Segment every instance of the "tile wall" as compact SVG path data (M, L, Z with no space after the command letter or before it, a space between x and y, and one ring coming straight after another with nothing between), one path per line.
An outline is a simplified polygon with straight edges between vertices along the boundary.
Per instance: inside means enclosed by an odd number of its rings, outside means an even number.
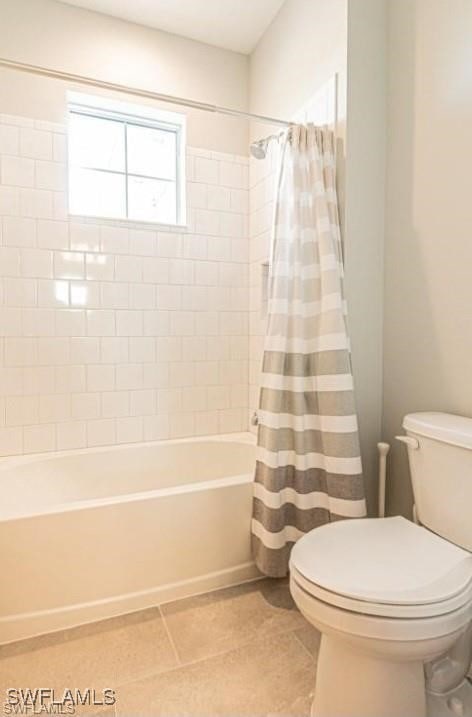
M270 142L266 159L260 160L250 157L249 186L249 234L250 238L249 261L249 334L249 413L251 418L258 406L260 377L267 313L267 287L268 263L270 252L271 229L273 221L275 193L276 171L278 158L276 143ZM249 422L251 430L255 432L256 428Z
M0 114L0 455L40 452L157 439L246 430L248 422L249 322L251 326L251 366L260 343L255 299L249 307L248 158L192 148L187 149L187 176L188 226L186 230L134 223L68 217L65 126ZM256 294L256 257L263 253L264 236L257 209L251 212L255 243L251 250L251 297ZM253 186L255 206L263 190Z

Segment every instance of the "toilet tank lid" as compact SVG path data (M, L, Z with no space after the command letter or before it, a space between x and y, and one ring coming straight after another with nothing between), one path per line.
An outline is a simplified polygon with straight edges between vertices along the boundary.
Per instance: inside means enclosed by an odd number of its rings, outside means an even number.
M470 449L472 449L472 418L437 412L424 412L409 414L403 419L403 427L406 431L446 443Z

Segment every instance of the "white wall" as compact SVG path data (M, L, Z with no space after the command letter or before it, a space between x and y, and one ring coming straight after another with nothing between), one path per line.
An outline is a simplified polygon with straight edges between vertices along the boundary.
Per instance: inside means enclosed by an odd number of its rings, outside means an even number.
M0 44L2 57L135 87L240 109L246 109L248 98L247 78L248 58L241 54L225 50L51 0L3 0L0 4ZM63 123L65 115L64 83L0 69L1 94L0 112L33 117ZM195 146L238 154L247 154L248 123L199 111L189 112L189 143ZM179 109L168 104L167 109Z
M383 278L385 211L386 98L385 91L387 27L386 26L386 0L349 0L348 24L347 107L344 226L345 288L348 303L353 369L359 418L362 456L370 513L375 512L377 491L377 443L381 437L383 344Z
M472 7L470 0L389 0L388 175L386 230L384 432L389 441L400 431L402 416L411 411L436 410L472 416L472 332L471 327L472 205L470 195L470 169L472 162ZM389 512L410 514L412 501L405 449L394 444L389 481Z

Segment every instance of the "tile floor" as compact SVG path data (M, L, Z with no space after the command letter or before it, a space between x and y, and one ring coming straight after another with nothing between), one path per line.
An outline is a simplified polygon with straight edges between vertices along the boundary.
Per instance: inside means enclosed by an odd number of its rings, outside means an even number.
M102 716L149 715L183 716L230 715L234 717L272 715L301 716L309 714L319 640L319 635L304 619L293 604L286 581L272 581L267 579L163 605L152 609L0 648L0 698L2 703L6 687L49 687L61 692L66 688L113 688L116 693L116 704L113 710L98 710ZM83 707L82 714L91 710Z

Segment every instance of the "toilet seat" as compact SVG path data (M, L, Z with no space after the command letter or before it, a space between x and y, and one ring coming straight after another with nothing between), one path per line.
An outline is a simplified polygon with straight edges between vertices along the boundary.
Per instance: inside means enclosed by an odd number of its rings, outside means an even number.
M290 561L291 578L304 592L325 603L348 611L365 615L393 618L429 618L453 612L472 602L472 555L431 532L401 517L376 519L349 520L332 523L312 531L299 540L293 548Z

